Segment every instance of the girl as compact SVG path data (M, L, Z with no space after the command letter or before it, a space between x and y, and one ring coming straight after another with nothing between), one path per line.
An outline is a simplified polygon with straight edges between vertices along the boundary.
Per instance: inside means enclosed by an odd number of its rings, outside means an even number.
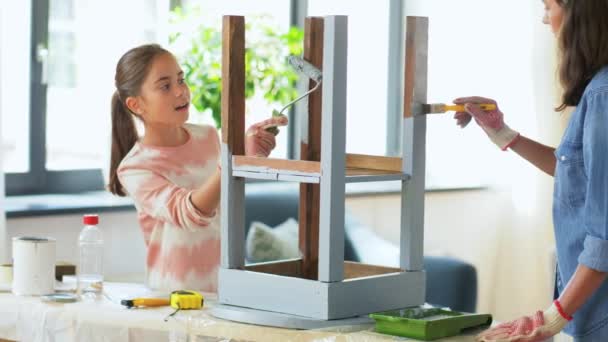
M558 112L569 106L576 106L558 149L543 145L520 135L505 124L501 110L485 113L476 104L493 100L478 97L460 98L455 103L464 104L467 111L454 114L458 124L463 127L473 118L495 144L504 150L510 148L541 170L555 177L553 205L553 216L558 259L557 278L557 288L559 296L549 308L490 329L478 336L480 341L542 341L558 333L563 329L577 341L608 341L608 284L605 280L608 269L608 21L604 18L608 12L608 0L544 0L546 12L543 22L550 25L559 40L560 50L559 76L564 89Z
M173 55L158 45L143 45L129 51L121 57L117 64L115 78L116 91L112 98L112 143L109 188L112 193L121 196L130 195L134 202L147 249L147 282L150 287L166 290L193 289L215 292L220 254L220 235L218 208L220 197L220 174L219 167L220 145L216 128L209 126L199 126L186 123L189 113L190 91L184 80L184 74ZM288 119L283 115L253 125L248 129L245 139L245 151L248 156L268 156L275 146L275 137L263 129L269 126L285 126ZM138 137L133 116L141 120L145 129L144 137Z

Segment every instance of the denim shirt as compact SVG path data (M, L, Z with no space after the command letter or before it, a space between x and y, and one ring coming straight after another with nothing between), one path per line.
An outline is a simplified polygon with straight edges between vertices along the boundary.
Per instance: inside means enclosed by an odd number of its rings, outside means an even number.
M553 202L553 217L556 240L558 265L557 290L561 293L579 264L603 272L608 272L608 66L597 73L587 87L580 102L572 115L559 147L555 150L556 162ZM590 333L608 323L608 280L600 287L573 316L573 320L565 327L565 332L576 337L581 337Z

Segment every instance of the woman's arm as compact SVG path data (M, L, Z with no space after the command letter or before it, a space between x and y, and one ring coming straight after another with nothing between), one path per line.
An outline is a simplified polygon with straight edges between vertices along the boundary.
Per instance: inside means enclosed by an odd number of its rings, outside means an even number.
M476 96L455 99L453 103L465 105L466 112L457 112L454 116L459 126L463 128L474 118L477 123L485 132L493 143L503 150L510 148L515 152L541 170L553 177L555 171L556 161L554 154L555 149L542 144L522 136L518 132L511 129L504 121L504 115L500 110L495 100ZM497 106L495 110L483 110L476 104L485 104L494 104Z
M565 313L571 316L590 298L606 279L607 273L592 269L580 263L574 274L568 283L561 295L559 301Z
M606 273L600 272L592 269L580 263L577 269L559 299L555 301L549 308L543 311L537 311L533 314L529 316L525 316L512 321L500 324L483 332L477 336L476 341L506 341L521 342L525 341L534 342L544 341L560 332L572 318L571 316L585 303L600 286L606 278Z
M556 158L554 154L555 148L544 145L523 136L520 136L516 142L512 144L510 148L519 155L541 170L549 175L554 176L556 164Z

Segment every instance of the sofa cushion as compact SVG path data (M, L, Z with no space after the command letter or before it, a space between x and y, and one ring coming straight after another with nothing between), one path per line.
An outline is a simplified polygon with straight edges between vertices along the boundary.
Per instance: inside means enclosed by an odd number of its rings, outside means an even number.
M284 222L273 228L263 223L256 221L251 223L246 240L246 259L250 262L264 262L277 260L297 258L301 256L298 245L298 223L294 218L289 218Z
M253 221L263 222L267 226L274 227L279 225L290 218L299 218L299 184L282 182L275 183L251 183L246 185L245 221L246 237ZM354 248L349 236L348 215L345 216L345 224L344 259L350 261L359 261L359 258Z

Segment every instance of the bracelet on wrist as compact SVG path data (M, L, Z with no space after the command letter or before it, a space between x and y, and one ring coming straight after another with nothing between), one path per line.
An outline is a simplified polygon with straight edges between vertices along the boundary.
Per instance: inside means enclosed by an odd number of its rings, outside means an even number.
M554 304L559 314L565 319L569 321L570 321L574 318L566 313L563 309L558 299L554 300Z

